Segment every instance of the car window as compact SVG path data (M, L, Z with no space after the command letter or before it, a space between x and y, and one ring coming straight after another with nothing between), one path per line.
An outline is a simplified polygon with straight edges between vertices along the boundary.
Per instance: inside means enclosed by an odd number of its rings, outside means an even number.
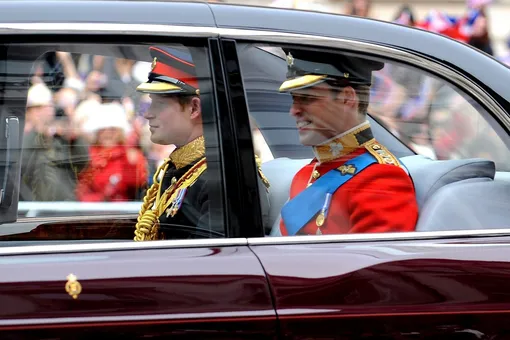
M74 240L94 238L108 240L109 230L112 238L146 240L224 237L221 175L215 166L216 158L206 159L210 152L216 156L218 147L214 109L207 97L212 96L207 47L180 44L115 45L103 44L13 44L6 47L7 57L4 62L9 74L3 85L16 81L16 92L6 92L4 109L18 115L23 122L20 189L19 194L19 222L28 218L115 215L131 214L131 220L122 222L122 232L114 231L111 225L96 234L67 230L65 235L56 235L64 229L52 225L54 234L44 231L45 239ZM29 240L39 239L34 230ZM96 224L92 229L101 230Z
M510 163L508 134L478 101L451 82L428 71L392 61L353 53L297 46L280 46L256 44L239 44L238 51L250 114L258 126L261 136L253 140L255 150L267 148L271 155L261 165L271 184L270 236L395 232L496 228L505 226L506 210L492 207L492 214L485 214L478 195L492 195L494 182L505 186ZM448 211L473 212L474 207L482 210L484 218L477 217L447 221ZM471 190L467 184L477 180L491 182ZM503 195L496 196L503 208L510 199ZM467 189L471 194L457 201L457 193ZM467 183L458 189L450 185ZM411 152L402 154L402 146ZM448 196L455 195L455 202ZM490 219L485 225L481 220Z

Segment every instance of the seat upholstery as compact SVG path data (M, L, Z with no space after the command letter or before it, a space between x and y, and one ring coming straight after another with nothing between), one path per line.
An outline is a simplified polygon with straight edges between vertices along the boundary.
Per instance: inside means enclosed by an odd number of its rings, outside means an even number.
M403 157L400 159L403 165L407 168L414 183L417 201L420 211L428 199L438 190L444 186L452 183L472 178L488 178L493 179L495 175L495 163L489 160L477 158L442 161L436 161L420 155Z
M400 158L402 163L408 171L414 183L417 201L420 211L418 224L422 230L439 230L441 223L434 225L436 221L432 219L428 212L433 210L437 212L441 207L436 205L430 205L426 213L421 212L432 198L436 199L440 189L458 182L475 179L481 181L492 181L495 174L495 163L484 159L471 159L440 161L432 160L423 156L415 155ZM271 202L268 221L273 221L272 225L271 236L279 236L279 219L281 209L289 197L289 192L292 179L299 169L311 161L310 159L300 159L279 158L262 164L262 170L271 183L269 198Z
M457 182L443 187L436 192L423 207L420 218L417 224L417 231L471 230L484 229L489 229L510 228L510 211L509 207L510 197L510 183L503 181L494 181L488 178L476 178Z
M263 163L261 166L263 172L267 178L270 184L269 197L270 204L269 211L268 223L270 227L276 224L276 222L279 218L281 209L289 197L291 182L294 176L298 171L300 169L311 161L311 159L300 159L279 158Z

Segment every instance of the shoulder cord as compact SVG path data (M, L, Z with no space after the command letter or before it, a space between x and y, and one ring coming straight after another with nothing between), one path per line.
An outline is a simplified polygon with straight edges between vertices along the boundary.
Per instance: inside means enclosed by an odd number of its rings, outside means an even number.
M160 165L153 176L153 183L144 197L142 206L138 215L137 222L135 228L135 234L134 241L156 240L157 238L158 221L159 217L156 211L150 209L154 204L160 193L160 182L157 180L160 173L165 173L169 165L169 159L166 159L163 164Z
M158 177L160 173L166 173L169 163L169 159L166 159L164 163L160 166L158 168L153 177L153 183L147 192L143 200L143 203L138 216L135 228L135 241L156 240L158 239L159 219L160 209L151 209L156 201L159 201L161 197L161 189L160 182L158 182ZM206 168L206 163L198 162L199 167L194 175L189 178L184 179L184 183L181 184L185 187L192 185ZM269 182L262 172L260 165L261 161L260 158L256 157L258 172L267 190L270 186ZM174 192L168 201L172 202L177 192ZM190 171L195 172L194 166ZM157 202L155 206L159 206Z

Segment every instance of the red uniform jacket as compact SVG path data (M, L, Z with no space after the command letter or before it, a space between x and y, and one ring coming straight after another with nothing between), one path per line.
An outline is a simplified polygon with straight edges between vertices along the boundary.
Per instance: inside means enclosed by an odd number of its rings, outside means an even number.
M323 225L319 227L316 222L316 217L312 218L298 233L307 235L381 232L393 232L414 231L418 215L418 208L415 196L414 186L410 177L395 157L387 151L386 155L396 162L396 165L386 163L382 157L376 157L380 163L370 165L355 175L332 195L329 211ZM349 160L365 152L369 152L366 147L359 147L350 152L330 161L319 164L316 159L301 169L293 179L290 191L290 200L318 178L311 175L315 169L321 176L331 170L339 167ZM288 235L283 218L280 223L281 235Z
M142 153L138 151L136 155L136 162L129 162L127 155L127 146L120 145L110 149L106 149L98 146L90 146L90 162L86 169L80 173L76 191L77 197L79 201L93 202L110 201L126 201L135 199L138 191L141 188L147 183L147 163Z

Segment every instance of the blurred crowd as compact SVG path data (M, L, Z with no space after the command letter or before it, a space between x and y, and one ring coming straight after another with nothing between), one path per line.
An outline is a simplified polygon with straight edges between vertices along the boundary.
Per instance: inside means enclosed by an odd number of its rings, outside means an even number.
M489 158L495 161L499 169L510 169L508 149L490 125L490 117L482 108L445 82L410 67L387 63L383 70L374 73L375 78L372 86L369 113L378 120L416 152L434 159L449 159L473 157ZM510 67L510 37L507 41L507 49L505 53L496 56L490 29L489 9L494 0L466 0L464 12L459 15L453 15L443 10L431 8L423 18L418 18L412 6L407 1L396 12L391 21L397 24L423 29L444 35L472 46L492 56ZM327 1L315 0L275 0L270 5L274 7L293 8L329 12L338 12L327 7ZM345 0L342 14L368 18L375 17L372 0Z
M56 52L45 55L35 67L28 94L23 146L20 201L77 201L90 202L140 200L152 182L155 170L174 149L173 145L159 145L151 142L149 129L143 115L150 105L150 97L136 92L136 86L145 80L151 67L150 63L111 57ZM384 69L376 73L371 95L370 113L379 120L417 152L436 159L447 159L463 157L488 157L505 168L504 160L508 159L508 151L488 123L479 121L484 111L465 99L461 94L445 84L418 71L413 72L408 68L388 63ZM394 22L404 25L419 27L443 34L470 44L489 54L493 54L486 9L492 0L468 0L465 14L457 17L433 9L424 20L417 20L410 6L404 6L395 14ZM371 0L353 0L347 2L346 14L370 17ZM60 86L49 88L43 79L50 65L61 65L64 78ZM272 157L259 131L254 129L255 151L265 161ZM294 7L293 0L277 0L271 5L278 7ZM497 57L510 66L510 54Z
M508 37L505 52L495 55L493 43L491 36L489 10L495 0L466 0L463 14L455 15L441 9L442 5L432 6L426 15L420 18L408 1L404 1L391 20L396 23L420 28L439 33L469 44L495 57L510 66L510 36ZM326 12L330 12L369 18L380 18L375 12L372 0L344 0L342 9L334 8L330 5L337 2L326 0L273 0L269 5L273 7L293 8Z
M174 150L176 145L161 145L150 142L150 132L147 121L143 116L151 104L150 95L136 92L136 87L146 80L152 63L118 58L57 52L46 54L35 67L27 97L26 115L24 128L20 196L20 201L63 201L104 202L141 200L153 181L154 172ZM253 124L253 135L255 143L255 151L261 162L273 157L258 130ZM47 74L63 74L59 85L48 86L44 79ZM52 69L56 64L61 69L57 72Z
M158 145L150 142L149 134L143 114L150 104L150 97L136 93L136 86L145 80L150 69L150 63L114 58L57 52L45 56L35 68L32 84L28 92L26 115L23 143L21 200L50 201L121 201L139 199L152 180L151 174L175 147ZM64 78L62 85L50 89L43 80L51 58L63 67Z

